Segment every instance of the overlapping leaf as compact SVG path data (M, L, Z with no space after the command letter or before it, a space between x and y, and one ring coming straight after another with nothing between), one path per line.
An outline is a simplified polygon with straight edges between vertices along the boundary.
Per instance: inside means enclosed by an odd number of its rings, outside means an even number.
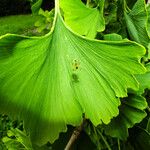
M133 7L132 10L127 10L127 8L125 8L124 15L125 15L125 19L127 26L128 32L129 30L129 34L131 38L131 39L145 46L146 47L148 47L149 42L150 44L150 39L148 35L147 28L147 24L148 18L144 0L138 0Z
M99 9L95 8L90 8L83 4L81 0L61 0L60 3L61 1L60 5L64 13L64 18L66 23L76 32L82 35L84 35L88 37L93 38L96 36L97 31L103 31L105 28L105 21L103 16L104 0L101 0L99 3Z
M150 63L148 63L147 65L146 63L147 72L143 75L136 75L136 77L138 81L140 84L138 93L143 94L145 89L150 89Z
M118 41L122 40L122 36L118 34L114 33L110 34L105 34L104 36L104 40L113 41Z
M150 145L150 132L145 129L144 129L140 127L136 127L135 131L134 132L134 133L131 138L131 142L133 143L135 149L138 150L142 150L140 149L145 150L149 149Z
M146 109L147 105L146 99L141 96L131 95L123 101L122 102L122 106L121 104L120 109L119 116L118 116L111 121L111 123L106 126L105 125L105 130L106 134L110 135L110 136L119 138L120 139L125 140L128 136L128 128L130 128L134 126L137 123L141 122L146 115L146 112L143 110Z
M55 24L52 28L51 32L45 36L39 38L35 37L32 38L15 35L7 35L0 37L0 110L18 116L24 120L25 127L30 134L32 140L40 145L46 143L47 141L54 142L55 139L58 138L59 132L66 131L66 124L79 125L82 120L82 114L84 113L86 118L90 119L95 126L101 123L109 124L111 118L119 114L118 105L120 104L119 97L127 96L127 88L138 89L138 84L133 74L145 73L145 68L140 63L140 58L145 54L145 49L141 46L133 42L126 40L122 40L118 42L114 41L101 41L91 40L78 36L67 28L58 11L56 11L55 18Z
M26 149L27 150L33 150L32 145L28 137L25 133L20 130L16 128L17 129L12 129L7 132L7 136L2 139L2 140L7 148L9 150L22 150L20 149L24 150Z

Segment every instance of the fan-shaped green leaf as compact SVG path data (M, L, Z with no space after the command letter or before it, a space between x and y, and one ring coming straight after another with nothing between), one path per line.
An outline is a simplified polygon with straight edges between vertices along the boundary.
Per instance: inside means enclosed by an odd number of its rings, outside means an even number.
M104 0L101 0L99 3L99 9L95 8L90 8L83 4L81 0L61 0L60 3L60 5L64 13L64 17L65 21L73 30L81 35L84 35L88 37L93 38L96 36L97 31L103 31L105 28L105 21L103 16Z
M146 47L148 47L149 42L150 44L150 39L148 35L147 29L147 25L148 17L146 9L145 0L138 0L133 7L132 10L131 10L127 12L127 10L124 11L125 19L127 26L127 28L129 32L129 34L131 38L132 39L137 42L144 45Z
M146 115L146 112L143 110L147 108L147 103L144 97L134 95L130 95L129 97L122 101L122 106L121 104L120 109L119 116L118 116L111 121L111 123L105 126L105 130L106 134L110 135L110 136L119 138L123 140L125 140L128 136L128 128L130 128L134 126L137 123L141 122Z
M42 37L26 37L10 34L0 37L0 111L6 112L19 117L24 120L25 127L30 133L32 140L40 145L46 143L47 141L54 142L55 139L58 138L59 132L66 131L67 127L66 124L79 125L82 120L82 114L84 113L86 118L90 119L95 126L101 123L109 124L111 118L118 115L118 105L120 104L119 97L127 96L127 88L138 89L138 84L133 74L145 73L145 68L140 63L140 58L144 55L145 51L144 47L127 40L122 40L118 42L114 41L104 41L90 40L77 35L68 29L68 28L64 23L59 13L56 10L55 19L55 23L50 33Z

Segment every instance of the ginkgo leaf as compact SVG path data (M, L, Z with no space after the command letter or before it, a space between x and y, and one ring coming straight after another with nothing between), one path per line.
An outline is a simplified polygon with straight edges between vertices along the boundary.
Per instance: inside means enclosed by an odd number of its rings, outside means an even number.
M84 35L88 37L93 38L96 36L97 31L103 31L105 28L105 22L103 14L104 2L104 0L101 0L99 3L99 9L97 8L92 8L88 7L80 0L61 0L60 2L60 6L62 9L64 13L64 17L66 24L70 26L72 29L73 30L81 35Z
M148 47L149 42L150 44L150 39L148 35L147 26L148 17L146 9L145 0L138 0L133 7L132 10L128 10L127 12L126 8L124 12L125 19L127 26L128 32L129 30L129 35L131 38L133 40L139 43L145 45L143 46Z
M106 133L107 134L113 137L115 137L124 140L128 137L128 128L130 128L134 126L137 123L141 122L146 116L146 112L143 110L146 109L147 105L146 99L144 97L136 95L130 95L129 97L122 101L122 106L121 104L120 109L119 116L118 116L112 120L110 124L106 125L104 129Z
M126 2L129 8L132 8L136 2L138 0L131 0L133 1L129 0L126 0Z
M120 104L119 97L123 97L127 96L127 87L138 91L138 83L133 74L140 74L145 72L144 66L140 63L140 59L145 53L144 47L128 40L114 41L106 41L90 40L76 34L69 29L64 23L62 19L57 4L56 7L54 23L50 33L42 37L27 37L10 34L0 37L0 111L16 116L24 120L25 128L30 134L32 141L40 145L46 143L47 141L54 142L58 137L60 132L66 131L68 124L76 126L80 124L82 120L82 115L91 120L91 121L95 126L103 122L103 123L108 124L113 116L117 116L119 112L118 107Z
M145 74L141 75L136 75L136 78L140 84L139 87L139 91L138 92L139 94L143 94L145 89L150 89L150 63L147 63L149 64L145 64L147 65L145 66L147 70L147 72Z
M7 136L5 136L2 140L5 145L6 146L8 150L22 150L20 149L24 150L26 149L27 150L33 150L31 142L29 139L29 138L26 134L26 133L16 128L17 129L13 129L9 130L8 129Z

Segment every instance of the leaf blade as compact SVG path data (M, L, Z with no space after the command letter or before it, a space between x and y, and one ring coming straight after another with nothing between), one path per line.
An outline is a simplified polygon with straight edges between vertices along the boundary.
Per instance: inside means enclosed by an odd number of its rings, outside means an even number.
M44 144L48 141L53 142L58 138L60 132L64 132L67 128L67 124L75 125L79 125L82 120L82 114L84 113L86 118L90 119L95 126L103 122L107 125L109 123L111 118L118 115L118 107L120 102L118 97L123 97L127 95L127 88L138 89L138 84L133 75L133 74L142 73L146 70L140 63L140 57L145 54L145 49L136 43L125 40L117 42L111 41L104 41L90 40L77 35L68 29L61 18L60 14L57 14L55 25L50 33L42 37L34 37L32 38L14 35L8 35L1 37L0 44L1 49L0 50L0 73L0 104L1 111L13 114L19 116L24 120L25 128L31 135L31 139L36 143L40 145ZM14 44L8 49L4 47L12 40ZM10 50L11 48L11 53L5 53ZM120 78L120 73L123 75Z

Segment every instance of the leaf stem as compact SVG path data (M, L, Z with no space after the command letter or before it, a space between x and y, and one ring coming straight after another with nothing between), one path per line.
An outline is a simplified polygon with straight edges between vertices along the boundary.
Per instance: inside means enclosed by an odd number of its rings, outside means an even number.
M98 137L97 132L94 125L93 126L94 132L96 136L97 140L96 138L97 142L97 146L98 150L101 150L101 148Z
M117 141L118 145L118 150L121 150L120 145L120 141L118 137Z
M149 118L147 123L146 130L148 130L150 125L150 118Z
M55 13L58 13L59 11L59 0L55 0Z
M87 0L86 4L89 8L90 2L91 0Z
M83 120L82 124L74 130L66 146L64 150L70 150L73 144L76 140L80 134L83 129L85 122L85 120Z
M108 150L112 150L111 149L108 143L100 131L98 129L98 133L101 137L105 144L108 149Z

